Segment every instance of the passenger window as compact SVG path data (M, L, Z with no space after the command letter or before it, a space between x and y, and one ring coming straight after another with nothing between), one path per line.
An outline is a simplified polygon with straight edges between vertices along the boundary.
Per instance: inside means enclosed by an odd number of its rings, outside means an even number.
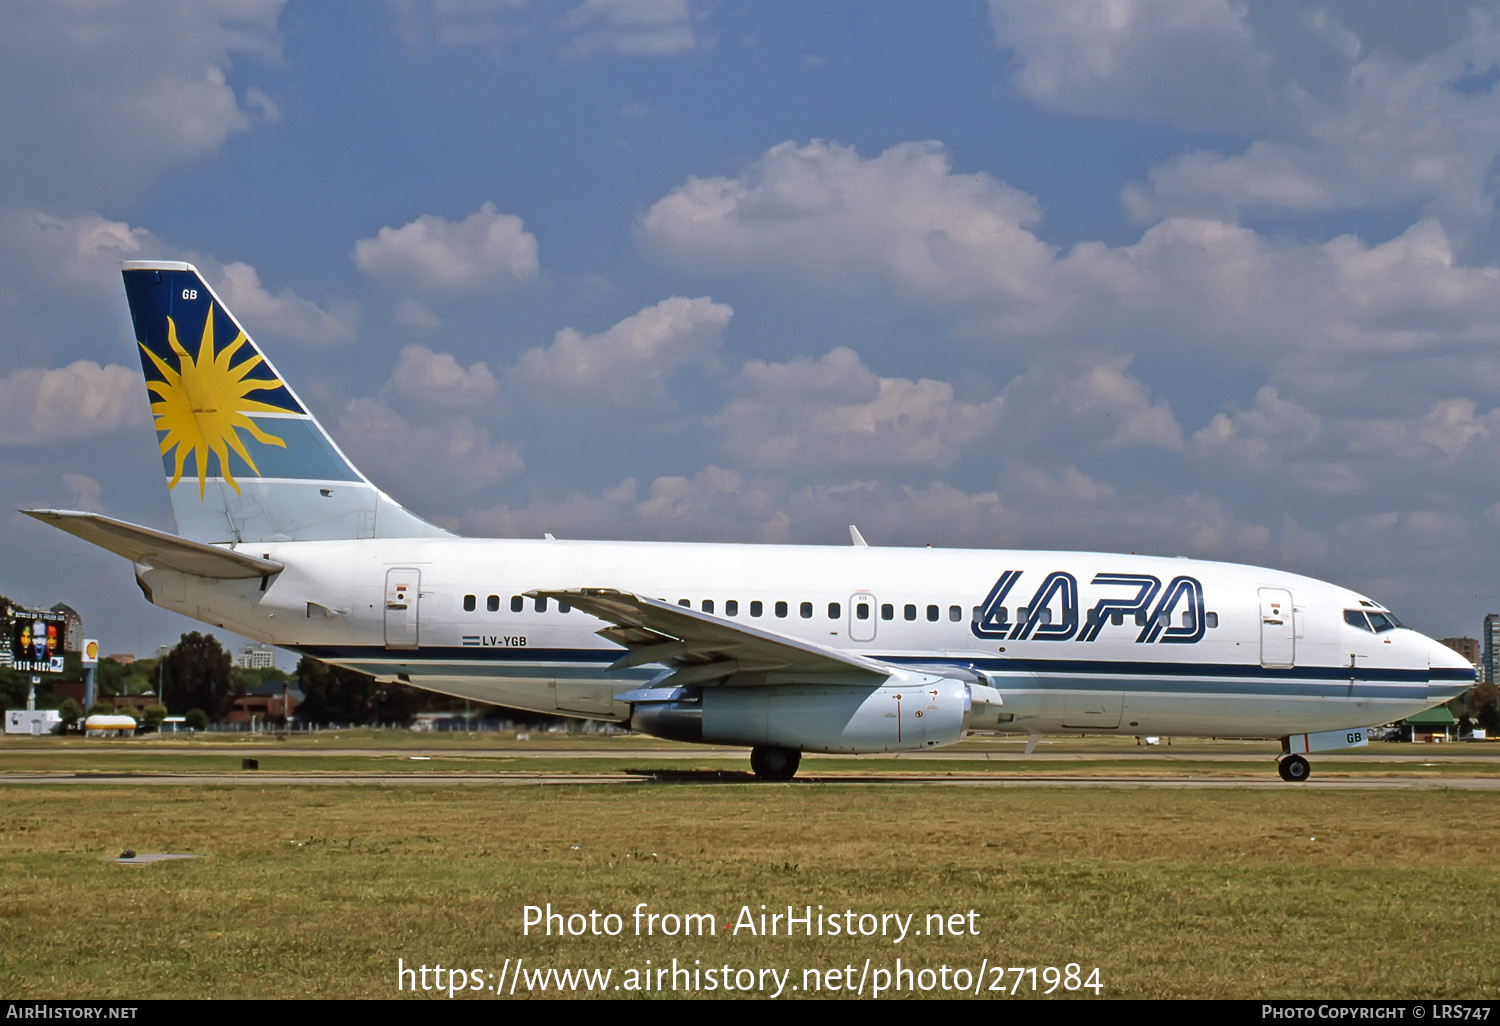
M1196 628L1196 617L1194 611L1188 610L1181 613L1181 621L1184 628L1192 630Z
M732 617L737 616L738 612L738 600L726 600L725 607L725 615Z
M685 599L679 599L677 604L681 607L687 608L691 608L691 600L683 598Z
M1123 626L1124 622L1124 610L1115 610L1110 613L1110 619L1113 625L1118 626Z
M913 604L906 604L903 609L904 619L908 621L915 621L917 617L917 607Z
M750 604L750 613L751 617L758 618L762 616L763 612L763 603L759 600L753 600Z
M838 620L841 616L841 604L837 602L831 602L828 606L828 618L831 620Z
M939 607L934 604L929 604L926 610L926 619L930 622L936 622L939 618Z
M569 603L559 599L558 608L559 612L565 614L569 612L571 608Z
M802 602L799 608L800 617L806 619L813 617L813 604L810 602Z
M491 595L487 597L486 607L489 612L496 612L499 608L499 595Z
M888 621L894 619L894 605L887 603L881 605L881 618Z
M862 621L870 619L870 605L866 602L860 602L856 604L855 611L856 618Z
M704 613L713 614L715 605L714 600L706 599L701 602L701 608Z
M785 601L777 601L775 604L775 616L779 618L785 618L788 614L788 603Z
M523 610L524 602L523 596L517 595L512 597L510 604L510 608L512 612L520 612Z
M464 611L469 612L475 611L476 607L476 596L472 594L464 595L463 604Z
M544 596L537 596L534 601L534 608L536 612L541 613L546 612L547 608L547 598Z
M1028 607L1018 607L1016 612L1017 622L1023 624L1027 621L1029 612Z
M1212 629L1218 627L1218 614L1215 612L1205 612L1205 627Z
M1135 626L1144 628L1147 625L1148 615L1145 610L1138 610L1135 615Z

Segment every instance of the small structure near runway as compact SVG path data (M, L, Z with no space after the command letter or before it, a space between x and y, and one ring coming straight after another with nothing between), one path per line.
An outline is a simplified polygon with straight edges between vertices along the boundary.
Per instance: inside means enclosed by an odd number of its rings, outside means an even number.
M61 725L61 716L57 710L27 710L6 710L5 734L22 734L38 736L51 734L57 732Z
M129 737L134 735L137 725L135 719L127 715L113 715L97 714L87 717L84 724L86 737Z

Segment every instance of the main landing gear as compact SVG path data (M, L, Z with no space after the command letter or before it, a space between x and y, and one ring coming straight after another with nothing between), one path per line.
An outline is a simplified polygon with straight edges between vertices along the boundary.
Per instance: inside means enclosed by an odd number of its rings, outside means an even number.
M757 778L767 781L787 781L793 778L799 766L801 753L796 750L774 746L757 746L752 749L750 756L751 767Z
M1278 758L1278 773L1284 781L1297 783L1306 781L1310 775L1310 767L1306 759L1299 755L1287 755Z

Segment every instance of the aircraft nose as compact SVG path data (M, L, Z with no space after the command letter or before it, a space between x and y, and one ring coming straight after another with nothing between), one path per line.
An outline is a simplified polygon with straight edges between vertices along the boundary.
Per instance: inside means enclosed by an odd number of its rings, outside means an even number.
M1473 687L1479 675L1475 666L1457 652L1430 638L1423 638L1428 648L1429 678L1427 691L1429 699L1435 702L1451 700Z

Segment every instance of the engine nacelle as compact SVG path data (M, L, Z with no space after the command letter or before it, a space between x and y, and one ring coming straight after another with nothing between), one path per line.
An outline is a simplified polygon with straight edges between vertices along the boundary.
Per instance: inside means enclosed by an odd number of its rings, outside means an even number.
M875 688L835 684L807 684L754 687L717 687L672 689L665 701L634 701L630 726L637 731L674 740L754 746L769 745L819 753L868 753L914 751L954 744L964 736L973 707L969 685L953 679L911 672Z

